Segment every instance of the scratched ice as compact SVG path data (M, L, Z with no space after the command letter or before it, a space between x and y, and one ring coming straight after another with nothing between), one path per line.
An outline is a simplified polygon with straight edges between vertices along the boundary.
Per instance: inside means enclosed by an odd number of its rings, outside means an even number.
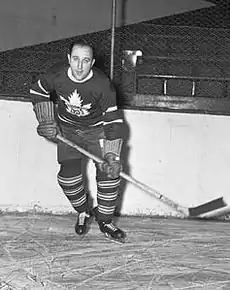
M74 215L55 215L43 214L35 210L28 213L2 213L0 227L0 243L1 247L0 256L0 289L6 290L13 289L101 289L167 289L206 289L210 290L223 289L230 289L230 255L229 244L230 240L229 221L206 222L202 221L191 221L179 219L165 219L145 217L121 217L117 223L127 231L128 239L124 245L115 244L105 239L98 229L97 225L94 221L88 234L81 240L74 232L74 225L75 219Z

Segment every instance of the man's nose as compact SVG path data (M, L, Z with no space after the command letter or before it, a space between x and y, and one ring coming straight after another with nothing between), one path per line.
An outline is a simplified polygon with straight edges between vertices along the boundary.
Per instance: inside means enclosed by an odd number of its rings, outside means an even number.
M79 60L78 63L78 68L81 69L82 69L83 65L83 62Z

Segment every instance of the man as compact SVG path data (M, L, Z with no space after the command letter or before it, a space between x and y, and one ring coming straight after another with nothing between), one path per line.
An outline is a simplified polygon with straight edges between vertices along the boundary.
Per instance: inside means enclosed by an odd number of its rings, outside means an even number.
M123 122L116 104L116 92L109 78L99 70L94 67L95 60L92 47L86 41L76 41L71 46L68 55L68 66L59 69L54 73L44 75L31 87L30 92L35 113L39 124L37 130L39 135L57 143L57 158L60 165L60 170L57 176L58 182L66 196L77 213L77 221L75 227L76 234L83 235L86 233L89 220L89 209L87 201L87 196L84 186L84 178L82 168L82 154L65 144L56 140L56 135L60 134L97 156L103 158L104 162L96 165L97 199L98 206L94 210L100 230L107 236L117 240L123 240L126 234L112 222L113 219L120 181L119 173L121 168L120 155L123 139L122 141L121 128ZM56 105L50 100L50 94L55 91L58 99Z

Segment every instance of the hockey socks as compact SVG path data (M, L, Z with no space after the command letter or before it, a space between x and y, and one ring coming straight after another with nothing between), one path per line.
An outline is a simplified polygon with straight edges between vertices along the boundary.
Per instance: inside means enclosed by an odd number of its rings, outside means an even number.
M70 177L64 177L59 174L58 174L57 178L59 184L63 190L64 193L68 199L75 210L80 213L86 211L87 205L87 199L84 188L83 183L83 179L82 174L76 176Z
M120 178L117 179L100 181L97 182L97 192L98 212L98 219L104 221L108 221L112 220L114 214L116 202L118 194L118 190L120 183Z

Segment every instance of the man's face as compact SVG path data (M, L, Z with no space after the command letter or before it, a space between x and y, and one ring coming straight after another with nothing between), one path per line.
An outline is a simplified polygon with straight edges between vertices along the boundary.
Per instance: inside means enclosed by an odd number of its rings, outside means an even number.
M85 46L75 45L72 50L71 54L72 55L68 54L68 58L69 62L72 72L72 74L76 80L80 81L85 79L88 75L95 61L93 58L93 53L91 48L87 46Z

